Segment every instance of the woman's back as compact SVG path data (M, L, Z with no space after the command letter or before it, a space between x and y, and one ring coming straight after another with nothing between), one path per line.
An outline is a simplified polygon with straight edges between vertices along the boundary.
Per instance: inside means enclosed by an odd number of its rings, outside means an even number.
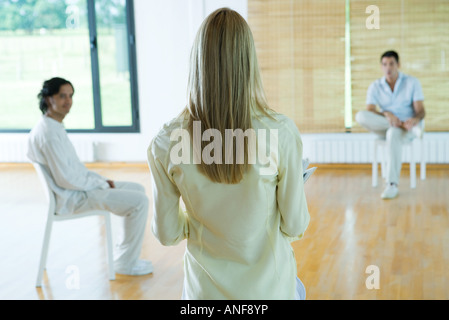
M154 234L163 244L173 245L186 238L187 248L184 260L185 278L183 298L188 299L293 299L295 290L296 262L290 243L295 238L299 238L308 226L309 218L302 180L302 145L300 135L293 121L283 115L273 114L273 118L261 113L252 117L252 128L256 135L255 153L257 159L238 184L215 183L201 172L193 157L194 148L192 139L184 140L184 149L180 148L180 141L172 138L176 133L187 128L189 116L183 115L165 125L150 145L148 156L154 183L155 206L152 227ZM185 212L178 211L180 195L185 205ZM178 160L180 156L184 156L183 161ZM188 136L176 135L184 138Z

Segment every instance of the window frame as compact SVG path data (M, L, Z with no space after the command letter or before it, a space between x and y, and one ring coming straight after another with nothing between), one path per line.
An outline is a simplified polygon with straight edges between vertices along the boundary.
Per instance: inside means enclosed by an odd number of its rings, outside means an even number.
M137 63L135 25L134 18L134 0L126 0L126 14L128 46L128 58L130 79L131 112L132 122L132 126L104 126L102 122L101 93L99 64L98 55L97 30L95 4L95 0L86 0L87 4L87 15L89 30L89 39L86 39L90 44L91 73L92 79L93 102L94 114L94 129L67 129L67 133L140 133L139 101L138 84ZM6 129L0 127L0 133L29 133L32 128L28 129Z

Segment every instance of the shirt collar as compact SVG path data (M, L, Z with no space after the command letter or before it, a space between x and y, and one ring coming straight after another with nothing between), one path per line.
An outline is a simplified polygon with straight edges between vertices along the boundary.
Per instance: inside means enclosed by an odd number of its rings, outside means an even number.
M398 77L395 83L395 87L393 88L395 88L394 92L396 92L396 88L398 88L401 81L402 81L403 77L403 73L399 71L398 72ZM387 81L385 76L383 76L382 79L383 83L389 87L389 85Z
M398 72L398 76L397 81L403 77L403 73L399 71ZM386 76L383 76L382 78L385 83L387 83L386 78Z
M42 115L43 120L49 125L51 126L65 129L64 124L59 122L56 120L52 118L45 115Z

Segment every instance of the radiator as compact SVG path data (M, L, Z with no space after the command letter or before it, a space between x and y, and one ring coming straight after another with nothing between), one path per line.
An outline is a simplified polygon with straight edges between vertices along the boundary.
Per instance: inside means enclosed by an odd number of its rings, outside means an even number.
M303 142L303 155L313 163L371 163L373 159L374 145L374 136L367 134L353 135L351 136L343 134L331 135L309 135L305 134L302 136ZM447 133L439 134L426 133L424 137L424 155L426 163L449 163L449 136ZM415 161L419 162L421 159L421 146L418 140L414 140L413 148ZM410 162L410 148L404 146L402 156L404 162ZM382 157L383 149L379 147L378 156Z
M372 163L373 151L374 137L369 134L302 134L303 146L303 157L308 158L313 163ZM427 163L449 163L449 133L426 133L424 137L424 145L426 160ZM0 162L29 162L26 157L27 145L26 137L18 137L11 135L6 139L0 136ZM80 137L76 136L70 138L81 161L86 162L94 162L99 158L96 153L97 149L96 147L97 143L92 140L92 137ZM420 144L415 141L415 161L419 162L421 158ZM403 161L408 162L410 158L410 153L409 148L404 148L403 153ZM121 144L116 144L110 143L108 148L120 148ZM140 146L136 145L135 147L145 150L145 146ZM147 159L134 159L134 161L144 161ZM377 153L382 156L381 150ZM102 159L107 157L100 155ZM106 148L103 152L107 152Z
M8 139L0 138L0 162L29 162L29 160L26 156L27 150L27 137L11 137L11 135ZM95 156L95 143L89 139L71 138L72 143L80 160L83 162L94 162L96 157Z

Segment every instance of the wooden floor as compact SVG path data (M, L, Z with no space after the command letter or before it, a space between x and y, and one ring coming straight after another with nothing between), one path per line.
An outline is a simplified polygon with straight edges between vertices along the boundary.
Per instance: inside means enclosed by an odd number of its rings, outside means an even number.
M408 172L404 170L401 176L400 195L396 200L381 201L382 186L371 188L370 166L326 166L322 165L305 185L311 221L303 240L293 243L298 265L298 273L307 290L307 299L449 299L449 167L428 165L427 181L418 180L416 189L409 189ZM183 274L182 258L186 241L175 247L162 247L150 232L151 211L149 219L141 258L152 260L155 270L153 275L135 277L118 275L115 281L108 281L103 221L97 217L55 223L51 240L47 266L42 288L34 288L45 223L46 205L43 191L33 168L27 165L13 165L1 164L0 172L0 299L179 299L181 295ZM150 176L146 165L102 164L88 166L93 170L112 179L134 181L144 185L151 200ZM379 289L368 289L366 283L375 284L374 278L378 274ZM366 273L367 266L377 267L378 273Z

